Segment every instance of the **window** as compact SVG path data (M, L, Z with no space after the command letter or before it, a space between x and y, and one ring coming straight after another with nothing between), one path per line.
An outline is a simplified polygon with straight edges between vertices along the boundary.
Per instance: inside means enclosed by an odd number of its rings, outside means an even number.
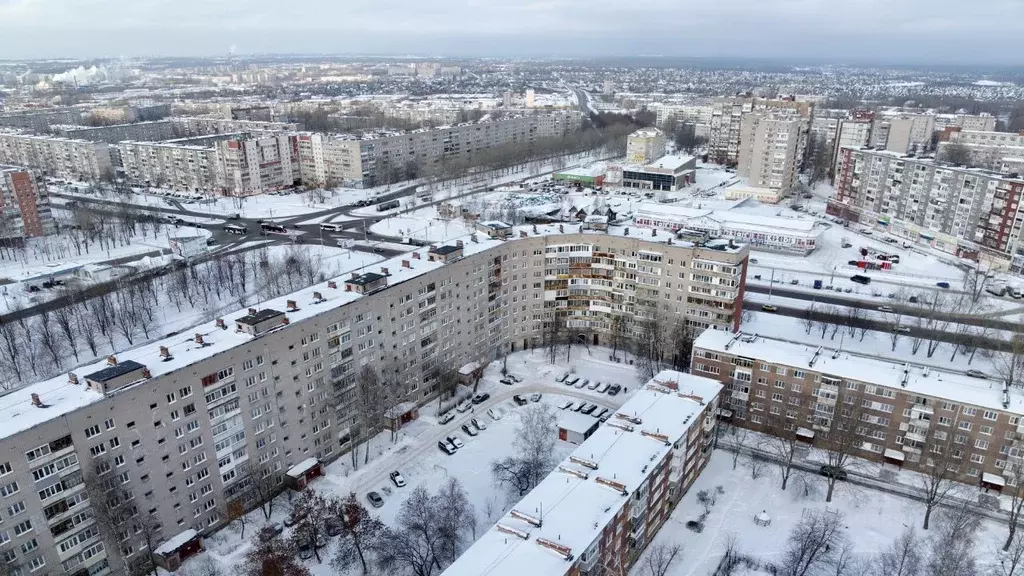
M87 439L91 438L101 433L100 425L93 425L85 430L85 435Z
M26 452L26 459L30 462L38 458L46 455L50 453L50 449L48 444L39 447L30 451Z
M985 459L984 455L978 454L972 454L970 457L970 461L974 463L982 464L983 463Z
M177 398L176 393L172 392L168 394L167 393L166 398L168 403L173 403L177 401Z
M26 507L23 501L20 501L8 507L7 511L8 515L12 517L17 515L25 511Z
M45 566L46 562L44 556L37 556L30 561L29 564L30 571L35 571Z
M975 416L977 411L976 408L965 406L962 409L962 413L966 416Z
M971 422L966 421L962 421L958 424L960 429L969 431L971 430L973 426Z
M115 425L115 420L111 418L104 421L104 424L105 430L110 430L114 428L115 428L116 424Z
M984 440L978 439L975 443L975 447L982 450L987 450L989 446L989 442Z
M991 420L993 421L997 420L998 414L994 411L987 410L983 412L983 418L987 420Z
M993 431L993 427L986 425L982 425L979 430L981 434L986 435L991 435Z
M0 488L0 496L5 497L18 493L21 490L17 482L12 482Z
M0 464L0 476L6 475L12 472L12 468L10 462L5 462L2 464Z
M33 538L22 544L21 549L23 553L27 553L39 547L38 546L37 539Z
M180 398L186 398L192 395L192 386L187 386L179 389L178 394Z
M109 441L109 445L111 449L119 448L120 444L119 439L115 437L110 440Z
M32 530L32 525L31 520L26 520L14 526L14 532L16 536L21 536L26 533Z

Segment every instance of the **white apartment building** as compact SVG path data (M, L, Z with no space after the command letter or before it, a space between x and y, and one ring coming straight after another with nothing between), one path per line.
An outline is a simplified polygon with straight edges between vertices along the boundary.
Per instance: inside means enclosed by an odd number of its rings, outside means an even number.
M110 153L107 145L103 143L63 138L0 132L0 163L25 166L43 171L46 176L71 180L94 181L113 176Z
M441 576L519 576L525 574L552 576L574 576L605 573L606 565L621 566L624 574L654 537L709 461L714 437L721 384L711 379L665 370L648 382L569 456L444 571Z
M168 120L155 121L92 127L62 125L53 127L59 130L61 135L65 137L114 144L125 140L144 141L153 141L168 140L174 138L172 123Z
M873 124L872 116L862 115L851 118L840 119L837 129L837 134L833 152L833 158L831 163L832 177L840 171L838 163L841 158L839 151L843 148L857 148L868 146L871 140L871 132Z
M884 113L875 117L872 128L871 143L875 148L883 149L903 154L923 152L932 148L932 137L936 129L934 115L930 114Z
M800 159L800 142L806 132L807 120L788 117L777 117L764 113L747 113L742 118L737 170L737 174L747 178L750 186L779 190L784 194L790 192L795 185Z
M742 246L675 244L667 237L640 239L621 229L603 233L560 234L556 226L517 229L509 239L468 238L453 245L418 249L351 276L336 278L186 330L190 335L170 336L0 396L0 497L7 512L0 527L0 551L9 561L41 573L101 576L149 563L144 533L149 532L161 552L195 540L226 522L221 512L229 502L252 496L245 486L251 473L282 480L287 471L307 470L350 451L364 425L352 398L358 372L365 365L388 371L383 399L393 405L427 402L437 394L440 369L499 358L504 351L543 345L548 326L576 311L633 318L648 306L658 306L670 321L722 314L739 321L747 249ZM665 488L678 495L692 480L691 467L707 457L700 430L711 430L718 387L682 374L639 398L656 410L682 419L650 433L644 422L631 423L630 444L658 449L658 468L628 484L629 493L649 494L659 507ZM720 280L737 280L736 300L705 293L721 288ZM679 442L656 441L658 434L676 433ZM590 325L587 334L607 334ZM652 477L659 486L642 487Z
M966 146L971 154L972 166L1011 173L1014 171L1003 171L1002 167L1006 158L1019 158L1024 157L1024 132L1015 134L1003 132L970 130L949 130L948 135L948 141L939 143L937 155L940 159L948 146L954 143Z
M645 128L629 134L627 138L626 161L631 164L644 165L652 163L665 155L665 136L661 131L655 128Z
M928 158L916 158L885 150L843 148L842 171L836 175L836 193L827 208L829 214L883 230L912 242L923 242L944 251L973 259L990 258L995 267L1018 270L1021 266L1018 244L1022 225L1020 203L1024 190L1024 180L980 169L956 167Z
M784 113L797 118L809 119L813 114L814 104L806 101L764 99L751 96L738 96L720 99L713 104L709 143L709 156L712 161L723 164L736 164L739 160L741 129L742 119L745 114L757 111L775 112L780 115ZM798 144L798 156L802 158L805 134Z
M200 146L171 143L126 141L118 144L125 178L136 185L204 193L219 193L226 187L218 166L217 149L211 146Z
M250 196L293 187L301 183L301 171L297 135L277 134L220 141L215 144L217 159L218 179L223 183L225 196Z
M293 123L253 120L226 119L219 117L180 117L176 116L167 119L171 124L175 137L186 138L219 134L228 134L246 132L296 132L302 128L297 124Z
M970 114L936 114L935 117L936 130L941 131L951 127L961 128L962 130L979 131L995 131L997 120L994 116L987 114L972 115Z

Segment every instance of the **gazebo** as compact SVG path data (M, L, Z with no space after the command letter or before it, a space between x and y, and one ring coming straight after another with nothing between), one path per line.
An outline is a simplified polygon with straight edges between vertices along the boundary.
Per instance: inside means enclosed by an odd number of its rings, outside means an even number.
M754 518L754 522L757 526L766 527L771 524L771 518L764 509L762 512L755 515Z

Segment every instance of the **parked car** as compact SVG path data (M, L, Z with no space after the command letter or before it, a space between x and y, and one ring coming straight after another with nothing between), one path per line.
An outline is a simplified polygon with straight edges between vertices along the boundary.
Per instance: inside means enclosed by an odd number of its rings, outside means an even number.
M487 429L486 423L479 419L473 418L471 422L480 432Z
M575 385L580 381L579 377L572 376L564 382L568 385Z
M502 378L499 382L502 384L509 386L511 386L515 383L513 381L507 378Z
M563 410L565 410L570 407L573 406L573 402L569 401L565 401L558 405L558 409Z
M438 423L443 425L448 423L455 419L455 415L453 412L450 411L443 414L438 417Z
M289 516L284 519L283 523L285 527L290 527L295 525L298 521L302 520L305 516L305 514L293 512Z
M308 560L314 557L314 552L312 547L309 542L304 542L298 545L298 555L301 560Z
M405 486L406 482L403 477L399 471L394 471L389 474L389 478L395 486L400 488Z
M570 374L569 372L565 372L558 378L556 378L556 382L563 383L569 378Z
M799 280L797 279L792 279L790 282L791 285L799 285Z
M530 399L533 402L539 402L543 394L539 393L535 393L531 394Z
M621 386L617 384L614 384L609 388L608 393L609 395L614 396L618 394L621 390Z
M910 333L910 328L906 326L898 326L893 328L896 332L903 333L905 334Z
M453 446L444 441L439 441L438 446L441 451L449 455L455 454L456 450Z
M468 411L473 407L473 403L468 399L462 401L457 405L456 410L461 413Z
M910 296L908 300L911 303L915 303L915 304L919 302L919 298L915 295L914 296Z
M588 385L590 381L588 380L590 379L583 379L574 386L578 389L582 389Z
M325 519L325 531L328 537L335 537L341 534L344 530L343 520L341 518L332 516Z
M602 424L608 421L611 417L613 413L613 412L609 411L608 413L600 417L599 420Z
M773 305L767 304L763 304L762 306L762 310L766 312L773 312L771 313L777 312L778 308L778 307Z
M478 432L475 427L471 426L468 424L463 424L461 427L464 432L471 437L477 436Z
M459 437L454 435L446 437L447 441L457 449L461 449L465 446Z
M517 395L513 396L513 401L514 401L516 405L521 406L525 405L529 402L526 398L521 395Z
M880 312L890 313L894 312L894 309L890 306L885 305L877 307Z
M581 401L573 409L574 412L580 412L585 409L585 408L588 404L587 402Z
M587 387L588 390L595 390L601 385L601 381L595 381L590 384Z
M487 410L487 414L495 421L501 420L504 415L504 411L501 408L495 407Z
M367 498L373 507L378 508L383 507L384 501L380 494L374 491L372 491L367 493Z
M852 289L848 287L847 287L842 290L846 293L851 293L852 291Z
M487 393L482 393L475 395L472 399L472 404L479 404L484 402L490 398L490 395Z
M603 393L607 392L610 387L610 384L606 383L601 383L598 387L596 391L603 394Z
M949 282L941 281L943 282L938 282L936 285L941 288L947 289L951 287L950 286Z
M605 416L610 410L610 409L606 407L602 408L598 411L593 412L591 415L594 417L599 419Z
M846 471L839 468L827 465L822 465L819 470L819 473L823 476L830 477L834 477L835 479L844 481L847 480L848 476Z
M521 378L516 375L512 373L508 373L507 372L506 377L514 382L519 383L523 382L522 378Z
M283 532L284 528L280 523L272 522L262 527L258 533L258 537L261 542L266 542L278 536Z
M975 369L971 369L964 372L967 376L975 378L986 378L988 377L986 373L980 370Z
M589 415L593 413L598 407L596 404L588 404L587 407L582 410L581 413Z

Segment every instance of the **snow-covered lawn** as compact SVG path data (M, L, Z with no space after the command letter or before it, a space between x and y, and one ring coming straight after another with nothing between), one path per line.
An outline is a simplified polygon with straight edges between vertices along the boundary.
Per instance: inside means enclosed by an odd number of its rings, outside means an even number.
M733 470L732 454L719 450L714 452L710 462L651 543L679 543L682 547L681 559L665 576L706 576L711 574L720 561L727 539L734 537L741 553L750 555L761 561L779 561L790 531L800 520L805 510L837 512L841 514L846 533L859 555L873 555L887 547L908 527L916 528L919 536L929 534L919 529L924 515L923 504L888 492L859 487L841 481L837 487L832 503L825 503L825 479L814 475L805 475L811 488L806 496L800 483L791 481L786 491L780 490L780 481L772 472L753 480L745 457L741 457L739 466ZM976 553L980 568L991 568L997 561L996 551L1005 537L1005 526L990 520L984 520L977 536ZM717 486L723 486L724 493L712 508L702 532L698 533L686 528L686 521L697 519L703 509L697 502L697 493L703 490L714 491ZM756 526L753 517L763 511L772 519L769 526ZM636 567L631 574L639 576L644 573Z
M443 242L454 238L463 237L473 232L473 227L461 219L438 219L436 207L426 207L398 216L391 216L370 226L370 232L381 235L395 237L407 237L432 242Z

